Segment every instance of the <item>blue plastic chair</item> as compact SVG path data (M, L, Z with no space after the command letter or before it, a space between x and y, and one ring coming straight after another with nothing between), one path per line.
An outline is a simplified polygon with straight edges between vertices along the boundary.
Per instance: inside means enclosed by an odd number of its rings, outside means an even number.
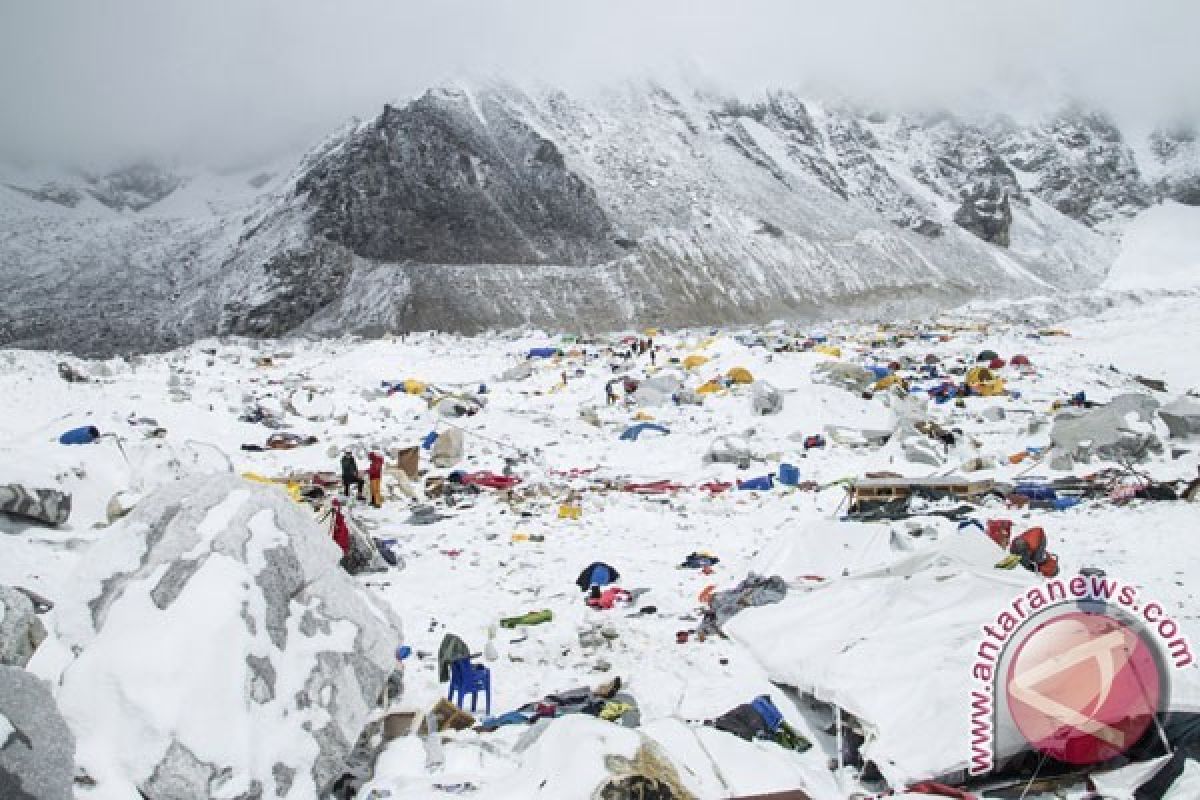
M470 658L463 658L452 662L448 699L453 701L462 710L467 694L471 697L471 712L475 712L477 707L477 697L479 692L483 690L485 697L485 715L491 717L491 692L490 669L485 666L471 663ZM453 699L456 692L458 696L457 700Z
M781 463L779 470L778 477L780 483L787 486L795 486L799 483L800 475L799 469L794 465L787 463Z

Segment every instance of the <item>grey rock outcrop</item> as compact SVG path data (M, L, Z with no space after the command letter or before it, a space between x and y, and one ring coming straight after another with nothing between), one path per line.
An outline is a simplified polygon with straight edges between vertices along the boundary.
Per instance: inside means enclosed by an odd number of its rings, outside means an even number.
M516 107L494 92L471 96L463 90L432 90L402 109L387 105L374 121L350 135L340 146L316 163L297 183L294 191L314 207L310 225L314 235L339 243L362 258L398 263L555 265L584 266L612 260L625 252L613 242L614 231L590 184L569 168L559 147L528 124Z
M0 586L0 666L10 666L23 667L28 663L34 652L46 638L46 631L41 621L36 615L34 605L27 595L10 586Z
M1038 176L1032 193L1064 214L1089 226L1098 226L1122 217L1130 217L1154 202L1154 192L1144 179L1131 149L1114 123L1103 114L1068 108L1043 125L1028 129L1010 129L1000 137L999 152L1015 168Z
M997 183L981 183L962 193L962 203L954 217L955 223L984 241L1003 247L1008 247L1010 243L1010 232L1013 217L1007 192Z
M151 800L220 795L248 799L287 793L281 782L310 784L310 794L323 795L336 780L388 678L400 632L399 621L389 609L371 599L337 566L341 552L310 516L283 494L223 474L182 480L147 497L96 544L76 576L77 596L59 603L59 631L78 657L64 673L59 700L74 728L88 732L79 742L79 762L85 769L105 740L119 740L129 754L121 777Z
M1161 195L1182 204L1200 207L1200 143L1195 129L1190 126L1176 126L1155 131L1150 135L1150 147L1157 163L1153 165L1157 179L1154 184Z
M74 759L75 741L72 733L58 710L48 684L23 669L10 666L0 666L0 796L6 800L70 800L73 796Z

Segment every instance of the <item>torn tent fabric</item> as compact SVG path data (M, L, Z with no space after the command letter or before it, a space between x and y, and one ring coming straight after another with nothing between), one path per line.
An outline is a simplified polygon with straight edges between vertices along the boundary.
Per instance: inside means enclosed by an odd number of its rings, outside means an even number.
M582 591L586 591L592 586L603 586L614 582L620 578L619 572L613 567L603 562L594 562L581 571L575 583Z

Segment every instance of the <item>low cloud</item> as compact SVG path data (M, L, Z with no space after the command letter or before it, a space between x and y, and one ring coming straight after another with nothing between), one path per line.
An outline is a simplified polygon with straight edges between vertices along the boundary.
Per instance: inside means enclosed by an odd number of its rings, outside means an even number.
M684 0L579 2L342 0L209 0L181 3L158 0L33 0L0 6L0 158L98 163L146 157L235 166L301 150L356 115L373 115L387 101L404 101L428 87L459 77L500 75L519 81L541 81L578 91L646 75L690 78L738 92L780 85L882 106L998 110L1024 114L1073 98L1146 125L1200 119L1200 50L1193 42L1200 25L1200 3L1190 0L1132 3L1113 0L1013 0L985 5L954 0L852 0L838 3Z

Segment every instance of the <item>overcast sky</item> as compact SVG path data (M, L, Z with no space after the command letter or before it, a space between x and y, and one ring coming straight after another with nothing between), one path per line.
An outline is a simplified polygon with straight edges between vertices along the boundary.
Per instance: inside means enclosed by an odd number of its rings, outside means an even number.
M649 73L692 73L733 90L750 91L769 85L797 87L880 103L961 108L969 104L1021 111L1054 95L1072 95L1130 119L1149 121L1200 117L1200 0L838 0L775 2L764 0L599 0L595 2L472 0L0 0L0 157L93 162L149 156L230 165L303 148L354 116L372 115L387 100L406 100L426 87L462 76L499 74L518 80L538 79L577 91Z

